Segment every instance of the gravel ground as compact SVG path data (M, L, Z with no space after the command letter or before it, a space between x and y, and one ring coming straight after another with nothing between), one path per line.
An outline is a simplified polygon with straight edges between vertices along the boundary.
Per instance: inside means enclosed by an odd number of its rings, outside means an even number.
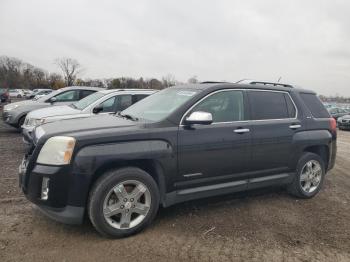
M104 239L98 235L87 220L83 226L70 226L57 223L45 217L30 203L25 199L18 187L17 171L24 149L20 134L13 129L0 123L0 261L107 261L129 259L136 261L285 261L350 261L350 132L339 132L338 145L338 154L336 166L326 178L323 190L312 200L297 200L281 189L255 191L179 204L169 208L160 210L156 220L150 228L133 237L117 240Z

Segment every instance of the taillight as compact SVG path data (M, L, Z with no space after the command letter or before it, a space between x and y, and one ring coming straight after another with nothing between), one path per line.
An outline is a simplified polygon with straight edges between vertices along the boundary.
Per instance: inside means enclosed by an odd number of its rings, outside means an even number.
M335 119L334 118L330 118L330 128L332 132L336 133L337 129L336 131L337 125L337 123Z

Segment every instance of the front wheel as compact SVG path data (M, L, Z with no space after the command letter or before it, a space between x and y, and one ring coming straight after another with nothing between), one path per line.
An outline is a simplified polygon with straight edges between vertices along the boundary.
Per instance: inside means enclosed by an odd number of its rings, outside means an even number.
M152 177L147 173L139 168L127 167L106 172L102 177L98 179L90 193L88 209L90 219L95 228L102 234L106 236L119 238L128 236L137 233L149 225L155 217L159 206L159 191L157 185Z
M297 197L302 198L311 198L317 194L320 190L323 184L325 173L325 167L323 159L319 155L312 153L305 153L300 159L298 163L296 176L292 184L288 188L289 192Z

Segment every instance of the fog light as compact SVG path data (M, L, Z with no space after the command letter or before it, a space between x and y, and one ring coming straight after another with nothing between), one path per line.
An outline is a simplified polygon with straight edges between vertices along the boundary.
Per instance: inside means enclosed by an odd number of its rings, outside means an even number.
M49 181L50 179L46 177L43 177L41 191L41 200L47 200L49 195Z

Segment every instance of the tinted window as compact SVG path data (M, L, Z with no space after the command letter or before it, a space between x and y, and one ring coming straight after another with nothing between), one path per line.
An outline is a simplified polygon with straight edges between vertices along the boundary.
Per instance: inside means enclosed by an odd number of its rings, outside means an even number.
M78 92L80 91L76 90L69 90L71 91L67 91L59 94L55 96L57 102L71 101L75 101L78 100Z
M288 94L284 94L287 105L287 107L289 118L293 118L296 117L296 109L289 95Z
M317 96L313 94L301 93L300 95L305 104L309 109L312 115L316 118L329 118L330 116L328 112L320 100Z
M127 108L132 105L132 95L120 95L116 97L117 101L116 106L116 112L122 111L123 110Z
M277 119L289 118L293 111L292 109L288 110L287 100L284 93L280 92L256 91L250 91L249 93L250 105L251 103L252 119L254 120ZM293 116L295 116L295 111Z
M147 94L136 94L138 95L133 95L133 103L135 103L139 101L148 96Z
M81 90L80 93L80 99L84 98L94 93L95 93L95 91L89 90Z
M213 122L223 122L240 121L245 119L244 115L244 111L243 92L241 91L221 91L223 92L216 93L206 98L194 107L190 112L201 111L211 113L213 118Z

